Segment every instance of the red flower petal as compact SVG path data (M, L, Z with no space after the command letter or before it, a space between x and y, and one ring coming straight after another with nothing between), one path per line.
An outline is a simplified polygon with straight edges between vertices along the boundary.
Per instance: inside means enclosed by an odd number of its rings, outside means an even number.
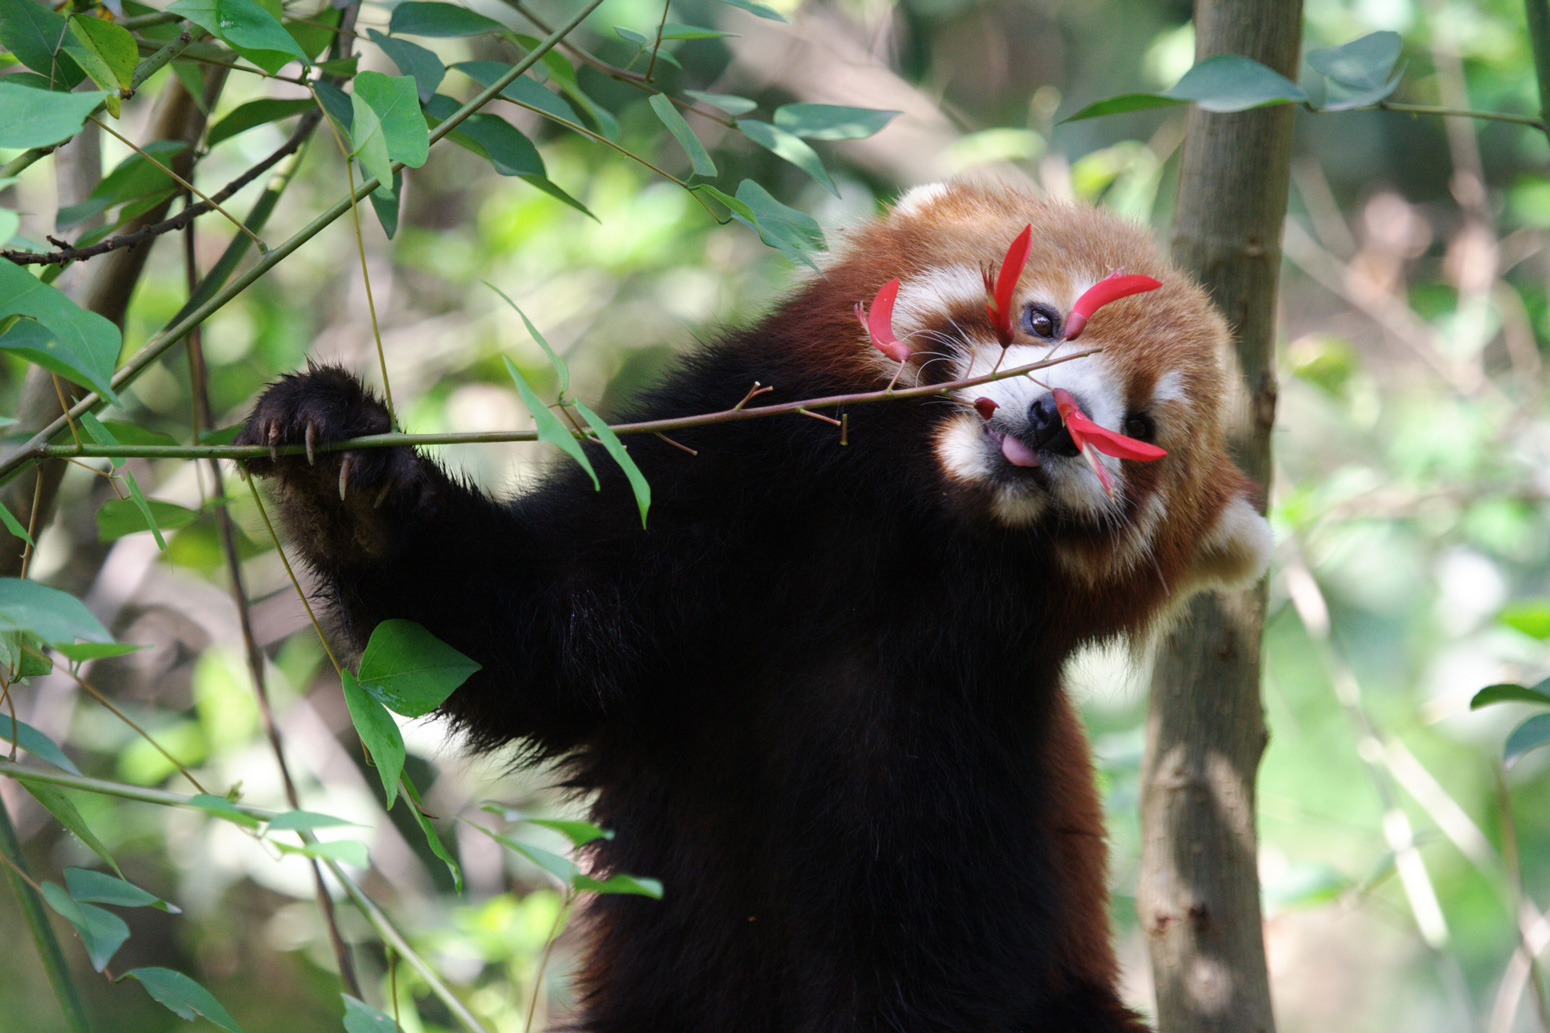
M980 397L975 400L973 405L982 420L988 422L999 407L998 403L987 397Z
M1120 458L1141 461L1153 461L1168 455L1165 449L1111 431L1089 420L1081 411L1069 391L1055 387L1052 391L1059 412L1074 442L1093 468L1108 495L1113 496L1112 485L1106 470L1095 454L1100 452Z
M1064 338L1068 340L1076 339L1092 315L1101 307L1122 297L1157 289L1162 284L1152 277L1141 275L1121 275L1117 272L1098 282L1082 294L1073 306L1067 321Z
M1010 244L993 284L989 270L983 273L987 297L986 310L1000 343L1005 347L1012 343L1014 335L1012 323L1012 298L1016 285L1027 262L1031 248L1031 223Z
M856 316L866 329L873 344L887 356L901 363L908 361L911 354L909 347L896 337L891 326L893 308L900 286L899 278L894 278L883 285L875 295L870 314L863 303L857 302L854 308Z

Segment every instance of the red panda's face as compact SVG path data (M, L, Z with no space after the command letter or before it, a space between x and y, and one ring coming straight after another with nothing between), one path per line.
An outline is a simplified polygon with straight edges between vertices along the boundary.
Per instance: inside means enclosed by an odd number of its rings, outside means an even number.
M1219 362L1228 340L1226 327L1199 287L1161 258L1144 231L1102 212L1035 199L1012 191L950 183L917 189L904 196L888 218L857 232L830 272L839 283L856 279L859 301L892 275L901 278L892 327L913 352L899 383L920 384L964 379L1054 358L1094 352L1032 373L954 391L958 403L932 428L934 457L952 496L1008 529L1039 529L1050 536L1063 567L1093 583L1113 581L1147 565L1176 588L1253 580L1262 572L1269 552L1269 530L1248 499L1249 484L1227 457L1222 423L1226 384ZM1088 419L1112 431L1162 447L1168 456L1144 463L1097 453L1111 483L1107 489L1064 427L1053 392L1067 390ZM1014 236L1031 223L1032 251L1012 297L1013 344L1003 349L987 316L983 270L1000 262ZM1116 271L1156 277L1161 288L1111 302L1094 315L1074 342L1063 339L1071 308L1087 288ZM892 378L899 365L867 346L878 378Z

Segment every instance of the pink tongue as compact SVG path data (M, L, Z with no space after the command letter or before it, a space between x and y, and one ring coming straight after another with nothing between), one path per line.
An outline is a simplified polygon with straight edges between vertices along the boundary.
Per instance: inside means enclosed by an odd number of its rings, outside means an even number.
M1002 451L1006 459L1015 465L1022 467L1037 467L1042 465L1036 453L1030 449L1015 436L1008 434L1002 439L1001 446Z

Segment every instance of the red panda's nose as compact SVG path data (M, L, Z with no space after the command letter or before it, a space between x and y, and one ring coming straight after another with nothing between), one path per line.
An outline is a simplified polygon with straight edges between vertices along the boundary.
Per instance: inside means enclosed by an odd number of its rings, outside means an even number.
M1035 449L1073 456L1079 453L1061 418L1053 394L1046 393L1031 404L1028 415L1029 429L1023 437L1026 442ZM1079 407L1085 404L1078 400Z

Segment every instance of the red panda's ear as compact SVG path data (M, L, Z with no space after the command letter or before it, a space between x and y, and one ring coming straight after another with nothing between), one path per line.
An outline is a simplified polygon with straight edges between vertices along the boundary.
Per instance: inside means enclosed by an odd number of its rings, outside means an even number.
M1268 523L1255 506L1253 496L1255 488L1236 468L1224 459L1220 482L1229 485L1225 501L1212 520L1211 525L1201 539L1190 580L1193 590L1242 587L1255 581L1264 574L1269 562L1273 545L1272 535Z

